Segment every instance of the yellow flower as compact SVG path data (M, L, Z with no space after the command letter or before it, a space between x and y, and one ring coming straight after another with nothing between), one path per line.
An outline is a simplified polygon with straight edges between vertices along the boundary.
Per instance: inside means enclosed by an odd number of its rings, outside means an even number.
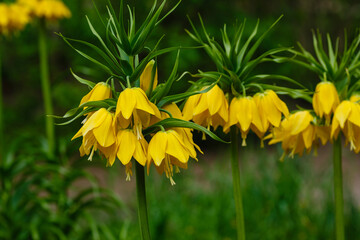
M172 185L176 184L173 179L174 167L175 165L175 171L178 172L180 167L186 169L188 160L190 157L197 160L195 147L199 149L197 145L193 143L192 139L192 135L190 129L186 130L181 128L180 130L172 129L165 131L160 131L155 134L152 138L148 146L147 163L148 173L152 161L155 165L157 170L161 175L164 171L167 178L169 178Z
M151 60L146 66L143 72L140 77L140 88L147 92L150 86L151 82L152 72L155 62L154 60ZM154 90L158 83L158 77L157 68L156 70L153 82L153 88Z
M320 82L316 87L315 92L313 98L313 107L316 114L321 118L324 116L326 120L326 125L330 125L331 117L331 115L339 104L339 97L336 89L332 82Z
M272 138L269 144L274 144L280 142L282 143L282 147L285 152L286 153L290 152L290 156L292 157L296 154L302 155L305 149L306 149L308 153L311 149L312 145L316 138L316 128L312 123L314 119L312 115L307 111L298 111L282 121L279 127L274 127L271 134L266 138Z
M185 104L183 111L184 119L187 120L192 120L196 123L205 127L213 126L215 130L219 126L224 126L228 120L228 102L223 92L216 84L211 90L205 93L200 94L189 97Z
M239 97L241 98L234 97L231 102L229 110L229 120L224 128L224 132L228 132L231 126L236 125L240 129L243 141L242 146L246 146L246 138L250 128L257 133L264 132L259 112L255 102L252 97L248 96L249 97Z
M4 34L6 35L12 32L21 30L27 25L30 20L30 18L28 14L28 11L20 5L18 4L10 4L0 3L0 34Z
M151 116L150 126L158 122L167 118L170 118L170 115L167 113L168 112L171 114L173 118L182 119L183 119L183 116L181 111L175 103L170 103L172 104L168 104L162 107L163 110L167 111L167 112L163 112L165 111L161 111L161 118L159 118L155 116Z
M277 127L280 125L282 116L288 117L289 113L289 111L286 105L277 95L273 90L267 90L263 93L259 93L255 94L254 99L258 108L264 131L267 131L270 125Z
M117 148L116 153L118 158L122 163L122 164L126 166L126 173L127 177L126 180L130 180L130 176L132 176L131 165L131 159L133 158L142 165L145 166L147 158L146 154L147 154L148 143L144 138L138 139L133 130L131 129L124 129L118 131L117 136Z
M26 7L30 14L37 17L52 20L56 20L64 18L68 18L71 17L71 12L63 2L59 0L18 0L17 2L22 5Z
M142 129L148 127L150 123L151 114L161 119L161 115L156 105L150 102L145 93L141 88L127 88L121 92L117 103L114 123L116 127L120 126L120 128L126 129L131 123L138 138L138 139L142 138Z
M81 99L80 105L81 105L87 102L94 101L99 101L111 98L112 96L111 88L110 87L107 83L102 82L98 82L91 91Z
M357 97L355 96L350 99L353 101L342 101L335 111L332 123L331 134L331 138L337 138L341 129L344 134L346 138L347 142L350 142L350 149L355 151L356 153L360 152L360 106L357 102Z
M90 154L89 160L93 160L92 159L94 152L98 149L103 153L108 160L108 164L112 165L115 160L116 154L116 137L113 128L113 114L109 112L104 108L101 108L89 117L84 124L80 129L74 136L72 140L79 137L83 136L82 144L80 148L80 152L81 156Z

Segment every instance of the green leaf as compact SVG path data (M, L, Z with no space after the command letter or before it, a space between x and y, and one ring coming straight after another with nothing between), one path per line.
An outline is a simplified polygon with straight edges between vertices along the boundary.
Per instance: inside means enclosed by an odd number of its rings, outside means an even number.
M163 126L165 128L177 128L175 127L182 128L188 128L196 130L203 132L213 139L217 141L225 143L230 143L223 140L206 128L199 125L195 123L179 119L173 118L167 118L151 126L150 126L143 131L144 136L145 136L152 133L157 129L159 129L159 126Z
M71 74L74 76L76 80L82 84L89 86L91 88L92 88L97 84L95 83L94 83L88 80L86 80L78 76L73 72L71 68L70 67Z

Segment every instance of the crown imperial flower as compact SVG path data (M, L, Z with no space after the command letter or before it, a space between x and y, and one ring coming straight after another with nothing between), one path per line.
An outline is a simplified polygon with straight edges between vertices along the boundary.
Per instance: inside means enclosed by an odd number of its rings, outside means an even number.
M148 149L147 163L148 171L149 172L150 163L154 163L159 174L165 173L167 178L169 178L172 185L176 184L173 179L174 167L177 173L181 167L187 169L187 162L190 157L196 159L196 152L194 147L199 149L197 145L192 141L192 135L190 130L187 131L181 128L179 135L179 130L171 129L170 130L157 132L152 138L149 144Z
M106 83L102 82L98 82L91 91L81 99L80 105L81 105L87 102L94 101L98 101L107 99L112 98L112 94L110 86Z
M184 120L192 120L196 123L203 126L208 127L213 126L215 130L219 126L224 126L228 120L228 103L224 93L218 85L216 85L211 89L205 93L198 94L190 97L186 102L183 110Z
M329 82L320 82L316 87L315 92L313 98L313 107L315 112L320 118L325 117L326 121L326 125L330 125L331 115L339 104L339 97L336 89L333 83Z
M224 129L225 132L229 131L231 126L236 125L240 129L243 141L242 146L246 146L246 138L248 133L251 128L257 132L264 132L263 127L258 109L254 100L252 97L248 96L249 97L239 97L241 98L234 97L230 103L229 114L229 120Z
M79 137L83 136L82 144L80 150L81 156L90 154L89 160L92 160L93 154L98 148L109 160L109 163L112 164L115 159L115 145L116 139L115 134L113 130L113 113L111 113L104 108L101 108L89 117L84 124L80 129L74 136L72 140Z

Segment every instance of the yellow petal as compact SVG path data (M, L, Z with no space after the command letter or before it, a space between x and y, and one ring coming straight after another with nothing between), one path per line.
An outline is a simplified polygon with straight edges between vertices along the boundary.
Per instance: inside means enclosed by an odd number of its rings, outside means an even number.
M93 129L93 133L96 139L100 145L104 147L108 147L113 144L115 143L115 136L113 126L113 118L112 114L107 111L104 114L106 115L105 118L102 123L98 127Z
M172 156L177 159L181 162L185 163L188 161L188 157L189 157L183 146L184 144L181 142L180 137L175 131L171 130L170 129L167 133L168 140L167 144L166 153Z
M162 161L165 157L165 153L167 145L167 135L165 132L159 131L153 136L149 144L148 149L148 159L151 158L152 158L155 164L155 165L160 166L160 165Z
M189 120L193 119L194 112L194 108L197 104L200 98L200 94L195 95L191 96L190 96L186 102L185 103L183 110L183 114L184 120L190 121Z
M108 113L108 112L105 108L101 108L92 115L86 122L83 126L82 128L83 128L82 132L84 137L88 132L93 130L93 129L98 127L102 124Z
M118 145L117 156L122 163L123 165L127 165L130 161L134 153L135 149L136 136L130 131L132 130L123 130L118 132L117 137Z
M148 91L149 88L151 83L152 72L155 62L156 61L153 60L149 61L140 77L140 88L144 90L145 92ZM153 84L153 88L154 90L158 83L158 77L157 68L156 71L154 78Z
M338 121L341 128L344 128L344 125L352 109L352 105L350 101L343 101L337 108L335 111L334 118L336 118Z

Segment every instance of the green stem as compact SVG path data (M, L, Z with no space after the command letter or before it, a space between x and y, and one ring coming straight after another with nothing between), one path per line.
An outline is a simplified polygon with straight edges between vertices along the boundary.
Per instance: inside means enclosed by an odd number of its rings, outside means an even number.
M145 171L144 167L141 165L136 161L135 162L136 180L137 196L138 216L140 228L141 238L143 240L151 240L148 220L147 204L146 197L145 176L144 170Z
M41 77L42 91L44 100L45 116L46 132L48 143L48 153L50 157L53 156L55 147L55 135L54 122L52 117L48 117L53 114L53 108L52 103L50 86L49 71L48 59L47 42L46 30L45 21L41 19L39 27L39 51L40 65Z
M242 198L241 188L240 175L239 163L238 140L238 136L236 126L232 126L234 127L231 127L231 162L233 182L234 196L236 212L236 220L237 232L238 240L245 240L245 231L244 216Z
M3 149L4 151L3 143L4 145L4 135L3 130L4 132L3 123L3 99L2 80L2 53L3 47L2 45L3 43L0 38L0 167L3 162L4 154L5 156Z
M344 228L344 214L343 209L344 205L343 198L343 193L342 170L342 148L341 137L339 136L335 141L333 145L333 150L334 184L335 206L335 216L336 240L343 240L345 239Z

